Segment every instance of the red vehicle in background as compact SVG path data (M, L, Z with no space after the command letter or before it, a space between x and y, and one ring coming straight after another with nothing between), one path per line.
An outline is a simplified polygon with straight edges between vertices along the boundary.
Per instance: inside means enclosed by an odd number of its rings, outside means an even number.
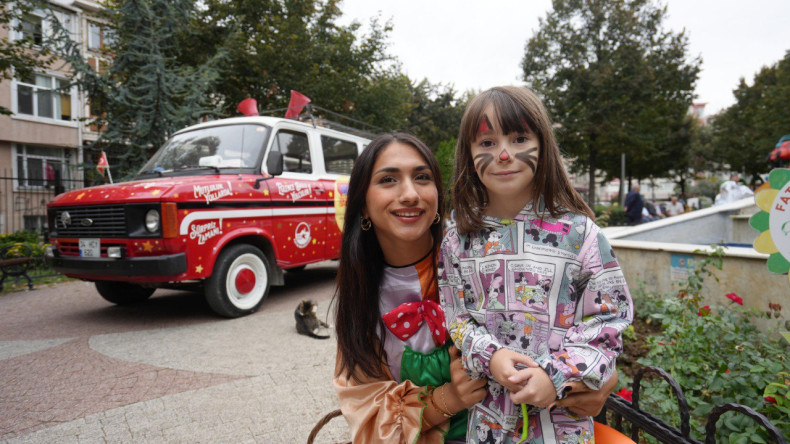
M145 301L158 287L179 288L200 285L212 310L225 317L240 317L258 310L271 285L284 285L283 270L299 270L308 264L338 257L348 176L355 160L369 140L349 133L290 119L257 116L226 119L197 125L178 132L162 146L132 181L66 192L48 204L51 248L46 258L53 269L71 277L94 281L100 296L118 305Z

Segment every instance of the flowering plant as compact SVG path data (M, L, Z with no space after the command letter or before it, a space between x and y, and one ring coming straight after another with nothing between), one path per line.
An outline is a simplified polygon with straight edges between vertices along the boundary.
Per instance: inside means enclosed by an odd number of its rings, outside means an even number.
M757 317L769 317L766 313L742 307L743 299L732 292L725 296L733 302L726 306L702 305L700 295L707 266L716 265L715 256L707 261L699 261L702 270L698 269L688 279L677 298L643 292L634 292L634 306L638 307L637 316L661 324L663 332L646 339L651 346L646 356L636 361L642 365L657 366L670 373L683 389L691 411L690 421L692 438L702 440L705 435L704 426L712 407L731 402L746 405L765 415L785 436L790 436L790 347L776 336L763 333L751 321ZM677 402L661 378L643 380L640 395L640 407L661 418L676 418L674 426L678 426ZM761 427L744 415L730 414L719 420L718 435L725 438L722 442L768 442Z

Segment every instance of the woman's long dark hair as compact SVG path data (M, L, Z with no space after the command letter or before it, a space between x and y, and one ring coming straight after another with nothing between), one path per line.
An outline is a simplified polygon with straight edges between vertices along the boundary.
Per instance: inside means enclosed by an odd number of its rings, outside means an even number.
M379 288L383 274L384 256L376 236L374 227L368 231L363 231L360 226L360 219L366 204L366 197L370 184L374 165L382 150L395 142L409 145L418 151L431 170L438 194L438 214L443 215L441 179L438 163L428 147L415 136L405 133L381 134L370 142L355 162L349 184L339 267L334 298L337 303L335 324L339 351L338 375L348 374L357 379L361 376L380 378L386 377L383 365L386 361L383 334L380 338L377 332L385 330L379 307ZM442 222L430 226L433 241L432 256L435 263L442 237ZM434 265L434 280L436 279L436 266Z

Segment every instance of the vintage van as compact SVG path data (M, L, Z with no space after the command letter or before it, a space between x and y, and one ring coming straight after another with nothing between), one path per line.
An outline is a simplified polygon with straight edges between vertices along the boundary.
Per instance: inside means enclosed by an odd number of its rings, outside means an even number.
M145 301L157 288L200 286L213 311L225 317L238 317L257 311L272 285L284 285L283 270L298 270L310 263L338 258L348 179L353 163L369 139L315 123L280 118L255 116L226 119L199 124L177 132L162 146L132 181L77 190L61 194L48 205L51 248L46 259L54 269L70 277L93 281L101 297L118 305Z

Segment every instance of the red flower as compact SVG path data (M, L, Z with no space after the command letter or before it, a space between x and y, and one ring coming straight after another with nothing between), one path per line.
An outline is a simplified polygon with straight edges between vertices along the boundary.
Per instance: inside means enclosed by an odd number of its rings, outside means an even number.
M632 399L633 391L629 390L625 388L623 388L615 394L632 403Z
M710 314L710 308L707 304L706 306L700 308L700 309L698 312L698 316L706 316Z
M730 373L730 369L727 369L725 372L725 374L728 373Z
M763 399L767 402L773 404L777 404L777 400L773 397L771 396L767 396Z
M739 305L743 305L743 299L736 294L734 293L728 293L730 294L726 294L726 297Z

